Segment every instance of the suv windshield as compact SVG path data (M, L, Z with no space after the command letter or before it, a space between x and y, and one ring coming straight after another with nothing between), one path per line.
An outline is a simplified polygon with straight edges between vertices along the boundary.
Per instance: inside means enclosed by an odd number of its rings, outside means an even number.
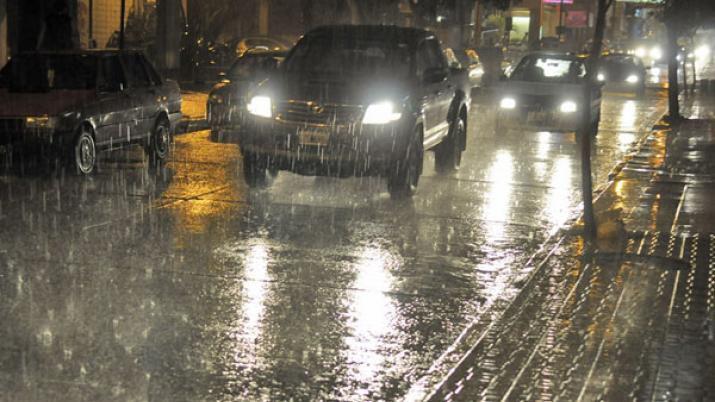
M510 79L519 81L542 82L569 83L576 83L586 75L586 69L582 61L566 57L533 55L524 57L512 73Z
M3 69L0 73L0 86L18 92L31 92L55 90L79 90L92 89L96 87L97 67L96 58L89 55L22 55L12 59Z
M266 74L272 70L276 69L282 57L272 54L253 54L249 53L236 60L229 70L228 77L234 80L248 80L253 79L263 74Z
M405 77L409 74L411 61L407 43L388 43L377 39L342 36L319 35L305 38L298 43L285 62L286 71L301 72L346 74L380 73L394 76Z

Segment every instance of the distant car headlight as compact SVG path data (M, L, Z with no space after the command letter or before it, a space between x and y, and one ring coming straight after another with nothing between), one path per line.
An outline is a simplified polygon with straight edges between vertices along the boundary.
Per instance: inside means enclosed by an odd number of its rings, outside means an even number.
M601 81L605 81L606 78L604 74L602 73L598 73L597 76L597 80L603 82Z
M513 109L516 107L516 103L515 99L508 97L507 98L503 98L500 102L500 108L505 109Z
M626 78L626 82L633 84L637 83L639 81L639 77L633 73Z
M695 56L699 59L704 59L710 56L711 50L709 46L707 45L702 45L698 47L697 47L695 51Z
M272 102L269 96L254 96L250 101L247 106L247 110L252 114L261 117L268 118L272 118Z
M210 97L210 101L213 103L223 103L223 98L217 94L211 94Z
M560 111L563 113L572 113L577 111L577 105L575 102L571 101L564 101L560 106Z
M640 58L642 58L646 56L647 54L647 52L645 48L643 47L639 47L635 49L635 55Z
M369 105L364 115L362 123L369 125L384 125L398 120L402 117L401 113L395 111L395 107L393 103L388 101L381 102L375 103Z
M656 60L660 60L663 55L662 52L661 48L656 46L651 49L649 55L652 59Z
M25 120L25 127L28 129L53 129L56 123L56 119L46 116L37 116L35 117L27 117Z

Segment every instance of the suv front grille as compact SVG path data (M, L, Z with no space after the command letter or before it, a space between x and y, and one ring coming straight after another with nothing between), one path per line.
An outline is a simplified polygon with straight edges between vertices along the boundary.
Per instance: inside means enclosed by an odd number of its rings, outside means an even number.
M362 116L363 112L363 108L359 106L328 104L320 104L315 102L297 101L288 101L278 103L276 107L276 118L282 121L305 124L319 124L323 125L346 124L351 124L357 122Z

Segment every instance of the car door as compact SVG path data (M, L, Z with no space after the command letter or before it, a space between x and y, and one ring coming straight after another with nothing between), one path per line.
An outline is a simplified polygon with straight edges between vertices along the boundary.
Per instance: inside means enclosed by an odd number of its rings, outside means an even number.
M109 145L120 144L125 141L131 121L130 117L134 108L130 96L126 93L127 81L118 55L109 55L98 58L98 82L97 86L100 112L96 118L96 138L98 145Z
M127 140L134 140L147 137L151 131L153 127L155 113L154 96L151 89L151 81L147 72L142 63L141 56L137 54L129 53L121 55L122 62L128 81L129 87L125 92L130 96L133 107Z
M439 90L439 85L431 82L427 76L429 74L434 62L428 49L427 41L425 40L418 45L416 55L416 68L415 72L420 88L418 99L419 104L418 107L422 111L425 142L434 134L436 128L438 128L439 118L439 113L437 105L437 97Z
M429 71L439 72L438 77L445 77L442 79L436 79L428 84L431 95L432 103L429 108L430 130L425 132L425 142L429 147L434 144L440 141L440 139L448 134L449 126L448 116L450 107L455 94L455 89L449 77L449 70L448 63L439 43L436 38L430 38L424 41L425 49L429 62Z

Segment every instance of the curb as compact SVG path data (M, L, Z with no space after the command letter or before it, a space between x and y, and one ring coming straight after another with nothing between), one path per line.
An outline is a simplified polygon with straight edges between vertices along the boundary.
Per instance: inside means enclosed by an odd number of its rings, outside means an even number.
M566 238L573 235L574 228L578 228L578 222L583 218L583 206L580 206L578 216L575 220L566 222L544 241L540 247L531 256L523 268L534 266L532 270L523 281L520 291L510 300L505 301L506 307L503 311L496 313L496 317L476 320L469 324L446 351L441 355L424 375L409 388L405 401L440 401L450 394L449 388L455 385L468 369L470 356L474 354L492 327L510 312L524 296L535 279L541 272L548 261ZM632 149L624 156L623 160L618 162L608 174L606 183L594 189L594 206L615 182L615 179L629 161L642 147L649 136L654 132L664 130L662 123L667 111L657 120L647 133L640 140L633 144ZM431 386L427 386L430 371L435 372L439 366L451 367ZM450 355L454 359L452 364L445 364ZM455 356L458 349L462 349L461 355ZM474 340L471 344L466 343L470 338ZM482 324L480 329L480 320Z
M191 133L210 129L207 119L184 119L179 122L176 127L174 135L182 135Z

